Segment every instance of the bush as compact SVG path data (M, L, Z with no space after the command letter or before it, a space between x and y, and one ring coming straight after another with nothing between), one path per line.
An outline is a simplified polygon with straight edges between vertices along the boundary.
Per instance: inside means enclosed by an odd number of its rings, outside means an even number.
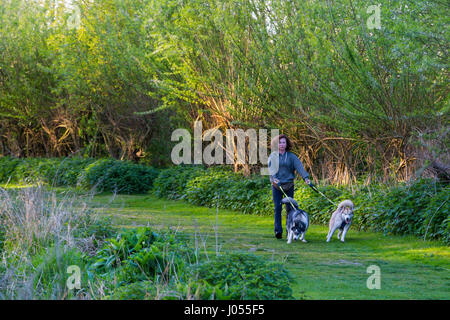
M90 270L95 273L106 279L116 278L119 286L138 281L153 280L158 275L170 278L174 273L179 278L185 274L184 270L186 262L193 253L183 242L177 240L172 236L163 236L153 232L150 227L138 227L140 228L122 232L114 239L108 239L93 259Z
M19 164L20 160L15 158L7 157L0 157L0 183L6 183L10 178L13 183L14 181L15 169L18 164Z
M1 275L0 296L9 299L50 299L83 298L90 294L86 276L88 257L97 251L104 238L115 233L110 220L96 216L79 197L73 197L67 192L62 199L55 191L48 191L42 186L35 187L14 189L0 189L0 251L2 258L0 265ZM77 265L82 273L82 286L80 290L68 290L65 283L68 278L67 267L73 265Z
M193 204L205 206L215 206L218 198L221 197L221 205L223 205L226 194L229 189L229 184L236 181L237 177L232 172L228 171L221 167L211 167L198 175L187 182L185 190L185 199L189 202Z
M124 300L153 300L157 293L157 289L152 281L139 281L133 283L127 284L119 287L109 296L105 297L105 299Z
M218 287L220 286L214 286L202 279L194 280L190 279L187 283L178 283L176 290L179 298L186 300L229 300L231 297L225 294L223 290ZM171 298L170 297L164 298L166 299Z
M136 229L125 232L119 233L116 238L111 238L106 240L102 247L97 253L95 257L95 261L92 265L92 269L99 273L106 273L122 265L128 258L132 254L137 252L143 248L151 246L158 235L149 228L145 227L141 227Z
M229 296L224 295L222 291L217 286L213 286L203 280L199 280L195 281L191 280L187 282L178 282L168 286L164 286L149 280L144 280L123 285L119 287L110 295L104 298L108 299L129 300L156 300L154 299L167 300L181 299L184 300L228 300Z
M267 196L270 185L268 177L253 176L249 178L243 179L242 175L232 172L230 168L222 167L213 167L200 173L197 177L192 178L186 185L185 192L185 199L192 204L207 206L212 207L218 204L220 208L229 209L249 213L263 214L267 212L269 203Z
M85 175L83 176L81 184L86 187L90 188L94 187L100 192L106 191L127 194L136 194L148 192L152 187L153 181L158 175L158 171L154 168L140 165L125 161L120 161L109 159L101 159L103 160L98 160L88 166L85 170Z
M57 158L22 158L0 157L0 182L6 183L9 178L11 182L20 182L28 180L39 180L54 186L75 186L80 178L85 168L96 160L88 158L65 158L61 159Z
M440 239L448 242L449 234L449 206L448 202L449 196L449 187L428 179L422 179L413 183L400 185L392 188L379 200L376 212L373 219L375 231L380 231L386 234L408 234L423 237L428 228L427 238Z
M417 234L421 236L426 234L426 239L442 239L445 243L450 244L450 211L449 196L450 192L448 187L441 189L430 201L423 212L424 220L421 224L417 230Z
M201 174L205 169L203 166L199 165L190 166L188 165L180 165L167 169L161 170L158 176L154 181L154 185L153 189L155 195L161 198L174 199L180 199L184 198L186 194L185 190L187 182L193 178Z
M96 187L100 192L107 191L129 194L140 193L144 193L152 188L154 179L158 176L158 170L151 167L136 164L126 161L120 161L112 159L105 159L97 160L89 158L33 158L17 159L3 156L0 160L0 182L7 182L9 178L11 182L33 181L37 180L53 186L75 186L80 185L87 188Z
M194 268L195 278L206 281L212 287L218 287L221 296L236 300L238 299L247 300L251 299L258 300L293 299L291 285L293 279L289 273L282 264L270 262L263 258L252 254L251 253L229 253L215 257L208 261L200 264Z
M66 158L62 159L55 159L55 169L51 172L48 173L46 181L50 184L56 186L75 186L79 183L83 176L85 168L87 167L95 161L95 159L89 158Z
M115 239L108 239L92 260L89 269L92 278L97 276L104 281L107 295L106 299L292 299L292 290L290 286L292 279L286 269L280 264L268 262L263 258L245 253L232 253L216 257L203 263L197 264L193 250L186 246L184 242L169 234L164 235L155 233L148 227L141 227L136 229L121 232Z

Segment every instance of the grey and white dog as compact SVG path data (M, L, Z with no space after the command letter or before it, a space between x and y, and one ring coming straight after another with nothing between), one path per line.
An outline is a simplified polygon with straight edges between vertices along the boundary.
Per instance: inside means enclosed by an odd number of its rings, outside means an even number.
M345 241L345 237L348 231L353 219L353 215L354 206L351 200L344 200L339 204L337 209L332 215L329 225L329 230L326 241L329 242L335 231L339 228L338 237L343 243ZM342 237L341 235L342 232Z
M285 204L287 213L286 221L287 243L291 243L293 239L296 240L300 239L301 241L306 242L305 238L305 234L309 226L309 217L307 213L299 208L297 203L292 197L286 197L288 198L283 198L281 202Z

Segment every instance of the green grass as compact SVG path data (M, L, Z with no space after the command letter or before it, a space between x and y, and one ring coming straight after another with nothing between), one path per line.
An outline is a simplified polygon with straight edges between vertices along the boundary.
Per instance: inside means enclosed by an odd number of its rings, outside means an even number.
M113 198L110 194L96 195L90 202L101 213L112 217L118 226L129 228L140 225L150 225L157 229L173 228L189 235L191 243L205 254L213 255L217 252L244 250L279 261L283 261L297 280L293 287L295 298L305 297L309 299L450 299L450 248L439 242L433 241L423 241L414 237L384 236L380 233L358 232L355 228L351 228L344 244L337 240L335 235L330 243L324 242L328 231L327 226L311 225L306 236L308 243L296 242L288 245L285 240L276 240L273 235L273 219L271 215L265 216L247 215L237 212L213 208L194 206L184 201L163 200L150 195L120 195ZM381 289L367 289L366 282L369 276L366 270L369 265L378 265L381 271Z

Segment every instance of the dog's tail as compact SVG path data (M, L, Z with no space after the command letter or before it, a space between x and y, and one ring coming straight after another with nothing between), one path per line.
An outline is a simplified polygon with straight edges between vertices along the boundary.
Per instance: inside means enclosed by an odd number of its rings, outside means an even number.
M299 208L297 203L293 198L289 197L286 197L282 199L281 203L285 204L289 204L289 206L291 202L295 207L297 209Z
M352 201L350 200L345 200L341 202L338 206L338 210L342 210L343 208L348 207L352 210L354 209L354 206Z

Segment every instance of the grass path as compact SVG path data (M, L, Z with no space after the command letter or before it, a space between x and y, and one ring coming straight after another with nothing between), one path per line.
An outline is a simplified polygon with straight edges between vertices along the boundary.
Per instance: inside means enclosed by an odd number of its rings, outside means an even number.
M298 281L293 285L294 297L312 299L450 299L450 248L439 242L431 241L424 242L414 237L384 236L380 233L358 232L355 228L351 228L344 244L337 240L336 233L330 243L325 242L327 226L311 225L306 236L308 243L296 242L288 245L285 240L276 240L273 235L273 217L249 215L221 209L193 206L184 201L163 200L150 195L131 196L120 195L113 199L111 195L98 195L93 198L91 204L103 214L111 216L116 224L123 227L130 227L149 224L158 229L175 228L190 235L191 242L209 255L214 255L217 251L242 250L252 252L284 263ZM368 289L366 284L369 276L366 269L371 265L379 266L381 273L381 289Z

